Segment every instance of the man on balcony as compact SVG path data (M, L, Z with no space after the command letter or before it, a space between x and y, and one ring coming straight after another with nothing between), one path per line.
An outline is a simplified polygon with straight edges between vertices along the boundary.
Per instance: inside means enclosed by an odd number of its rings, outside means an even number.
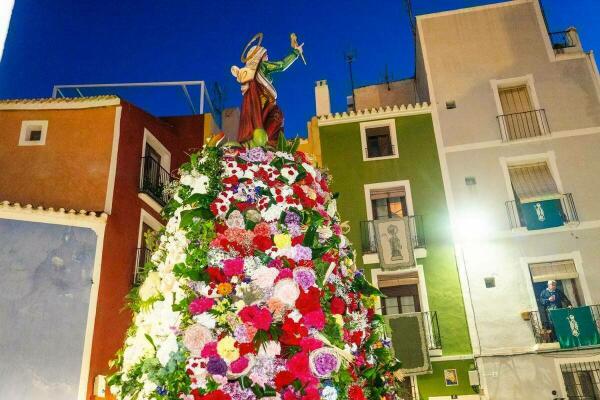
M558 288L555 280L549 280L547 283L547 288L542 291L540 295L540 302L548 315L549 310L567 307L571 307L573 305L570 301L566 296L563 291Z

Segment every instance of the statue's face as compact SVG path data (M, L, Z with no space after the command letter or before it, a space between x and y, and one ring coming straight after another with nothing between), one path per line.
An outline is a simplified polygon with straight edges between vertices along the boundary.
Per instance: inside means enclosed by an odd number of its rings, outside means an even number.
M266 52L263 57L264 60L267 61L268 61L268 55Z

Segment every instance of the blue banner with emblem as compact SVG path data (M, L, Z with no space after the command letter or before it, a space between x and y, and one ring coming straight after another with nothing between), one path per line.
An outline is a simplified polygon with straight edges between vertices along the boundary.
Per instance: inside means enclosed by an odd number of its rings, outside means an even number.
M555 334L559 342L561 348L570 348L597 345L600 344L600 338L599 327L595 319L589 306L581 306L583 307L557 309L549 310L549 315L555 330Z

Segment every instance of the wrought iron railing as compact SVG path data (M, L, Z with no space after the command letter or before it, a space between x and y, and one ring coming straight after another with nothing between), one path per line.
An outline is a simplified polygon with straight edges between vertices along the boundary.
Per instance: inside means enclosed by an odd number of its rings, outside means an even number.
M377 237L375 229L375 221L371 220L369 221L360 221L361 240L362 252L364 254L378 253ZM402 218L407 219L412 244L414 248L422 248L426 247L426 241L422 219L421 215L405 216Z
M573 400L577 399L586 400L599 399L598 392L600 385L600 361L583 361L585 362L567 363L561 363L560 367L567 398L559 398L562 400Z
M549 343L553 343L557 341L553 325L549 320L549 316L544 312L536 311L529 311L529 320L533 335L536 343L540 344ZM600 305L591 305L589 306L596 328L600 331Z
M136 261L133 280L134 285L137 285L141 283L141 281L145 275L145 265L151 261L152 251L145 247L141 248L137 248L136 257Z
M558 31L556 32L550 32L549 35L550 41L554 50L561 50L567 48L576 47L576 41L574 36L573 31Z
M501 138L504 142L517 140L541 136L548 135L551 133L544 109L536 109L538 110L533 110L507 114L497 116L497 120L500 128Z
M140 192L148 194L150 196L156 201L163 206L170 200L170 196L165 190L165 189L171 181L171 176L169 172L163 168L157 160L151 157L141 157L142 165L142 171L140 179L140 186L139 188Z
M571 193L560 194L561 210L561 217L564 224L575 224L579 223L579 219L576 207ZM519 204L519 203L515 200L505 202L505 205L511 229L514 229L527 226Z

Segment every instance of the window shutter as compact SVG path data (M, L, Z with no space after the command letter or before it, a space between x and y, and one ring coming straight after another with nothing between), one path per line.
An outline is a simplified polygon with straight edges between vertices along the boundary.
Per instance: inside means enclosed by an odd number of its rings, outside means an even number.
M505 115L510 114L524 112L534 110L528 93L528 89L526 85L522 85L516 87L500 88L498 90L503 112Z
M405 188L402 186L396 187L381 189L374 189L370 190L370 199L373 200L388 198L400 197L404 197L406 195Z
M578 274L573 260L561 260L563 261L558 261L538 263L534 263L529 265L530 270L533 282L542 282L550 280L557 280L578 278Z
M554 179L546 162L539 162L530 164L514 166L509 166L509 173L512 186L516 195L521 203L528 203L545 200L560 198L560 194Z

